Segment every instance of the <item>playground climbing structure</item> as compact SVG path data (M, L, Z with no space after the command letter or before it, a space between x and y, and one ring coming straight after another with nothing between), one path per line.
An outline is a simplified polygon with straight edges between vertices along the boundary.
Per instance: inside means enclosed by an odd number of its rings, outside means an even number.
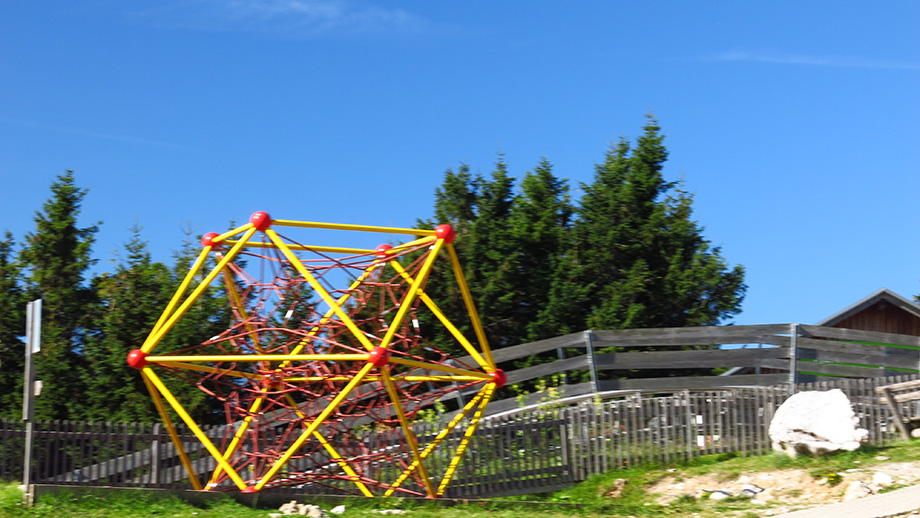
M507 376L496 368L453 245L454 231L448 224L429 230L274 220L265 212L255 212L246 224L222 234L209 233L202 240L203 249L141 347L128 354L128 364L140 371L194 489L257 492L267 488L294 486L328 489L367 496L444 496L494 390L504 384ZM226 330L204 342L166 351L162 341L207 290L224 290L231 315ZM227 425L208 429L195 421L182 392L170 390L170 376L190 383L222 404ZM467 322L451 322L425 289L432 268L451 268L457 289L435 291L460 293L469 317ZM373 249L320 245L304 238L325 234L353 236L371 233L402 236L407 242L381 245ZM466 353L459 359L429 342L419 325L422 314L456 341L449 348ZM421 418L447 403L459 412L435 432L415 433ZM205 463L191 461L188 439L181 436L168 408L183 422L214 461ZM472 330L469 340L461 331L460 326Z

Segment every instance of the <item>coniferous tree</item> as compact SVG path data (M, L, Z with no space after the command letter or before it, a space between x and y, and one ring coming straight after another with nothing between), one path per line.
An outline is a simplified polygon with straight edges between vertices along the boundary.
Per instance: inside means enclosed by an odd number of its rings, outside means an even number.
M469 242L465 247L465 253L461 258L476 307L483 310L478 312L491 347L499 348L517 343L517 323L514 319L516 299L513 286L512 271L516 256L517 244L514 240L510 223L512 208L516 200L514 192L514 178L508 175L507 166L501 155L490 178L478 178L476 207L475 216L469 232L462 236Z
M435 191L434 219L428 220L417 220L418 228L432 229L441 224L450 224L457 235L453 243L461 259L467 255L467 249L470 245L469 235L476 213L478 201L478 180L471 174L467 165L461 165L456 172L449 168L445 173L443 183ZM439 266L431 271L425 290L436 302L440 309L465 336L472 339L473 335L461 294L445 253L439 260ZM461 353L454 340L443 328L436 318L427 311L419 313L420 331L423 337L441 350L455 354Z
M98 226L78 227L77 221L82 201L88 190L76 187L72 170L68 171L51 185L52 196L35 216L36 230L26 235L26 243L21 253L21 260L26 269L28 299L42 298L42 330L41 351L34 359L37 378L43 382L43 391L35 401L36 418L53 419L65 419L80 413L80 408L86 395L82 375L86 365L82 353L87 324L86 309L93 303L93 292L84 283L84 276L93 262L90 252Z
M654 327L674 327L716 324L737 313L744 293L743 268L727 266L719 248L713 248L702 235L702 230L691 217L692 198L673 183L665 181L661 173L667 154L657 121L650 119L634 150L623 140L608 153L605 162L598 167L593 184L583 186L584 191L574 228L573 269L570 274L582 289L576 296L588 298L579 302L587 311L584 328L611 329Z
M25 313L23 309L26 303L21 284L21 269L15 260L13 250L14 242L12 234L7 230L4 240L0 241L0 417L18 417L22 415L22 390L25 347L20 337L25 334Z
M514 244L509 220L515 199L513 178L508 175L507 167L501 155L489 179L471 173L465 164L456 173L448 169L443 184L436 191L435 220L419 221L420 228L431 228L440 224L450 224L456 233L454 244L484 329L492 347L500 347L517 342L517 335L509 334L518 324L509 319L514 311L509 274L514 258ZM432 271L426 290L438 303L440 308L448 317L472 342L476 342L471 323L453 272L445 256L437 269ZM458 353L453 341L431 315L422 314L423 329L433 329L428 339L445 350Z
M568 247L570 226L574 208L571 204L567 182L553 174L551 165L545 158L533 171L526 173L521 183L521 193L511 208L510 227L515 250L513 267L509 271L514 295L514 309L513 320L517 325L515 332L518 341L525 342L548 338L556 335L547 332L540 320L540 314L549 302L552 280Z
M138 371L127 366L125 362L128 353L142 344L168 302L169 292L176 285L168 267L161 263L153 262L146 244L140 237L140 228L134 226L132 239L124 246L125 258L115 268L113 273L105 273L94 279L93 286L100 303L94 312L92 331L88 337L84 355L89 365L84 377L88 392L82 417L92 420L140 421L160 420Z

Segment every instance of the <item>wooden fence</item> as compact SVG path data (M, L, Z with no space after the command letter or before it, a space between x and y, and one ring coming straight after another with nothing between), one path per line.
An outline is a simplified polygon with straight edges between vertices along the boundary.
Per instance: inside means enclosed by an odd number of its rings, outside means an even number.
M770 386L846 378L870 378L919 373L920 369L920 337L916 336L796 324L615 330L591 330L492 351L494 359L506 372L509 385L554 376L563 380L586 379L580 383L565 383L556 389L564 398L612 391L699 389L741 386ZM529 406L545 398L545 394L532 394L492 402L486 412L493 414L514 410L522 403ZM547 353L560 359L516 370L515 363ZM722 375L698 376L699 369L724 371ZM650 371L669 371L669 377L647 377Z
M900 438L889 408L874 394L877 386L919 378L920 337L797 325L773 325L624 331L590 331L494 351L495 360L507 367L514 360L551 351L562 351L560 361L507 371L510 383L556 374L587 373L588 382L562 385L554 392L495 402L489 407L492 414L483 420L447 493L451 497L485 497L552 491L585 479L589 475L652 461L666 463L713 453L763 454L771 450L767 429L776 409L792 392L840 388L848 395L872 445L885 445ZM39 421L35 425L32 479L35 484L58 484L172 488L190 488L171 442L160 424ZM0 480L18 480L21 476L25 432L21 420L0 420ZM718 367L733 369L731 376L604 379L605 371L656 369L680 370ZM191 434L181 431L194 464L206 472L214 462ZM423 445L440 425L416 422L416 433ZM433 473L443 472L450 456L432 457L427 460ZM439 451L450 452L462 438L459 432L450 435ZM916 403L904 403L899 411L906 416L918 415ZM336 490L310 487L287 490L300 493ZM706 350L681 349L702 344L714 347ZM222 426L205 431L220 438ZM652 347L657 350L638 352L635 348Z
M884 378L844 379L780 386L619 393L611 397L590 397L570 407L557 401L484 419L447 493L449 497L489 497L554 491L595 474L649 462L668 463L720 452L759 456L772 450L767 430L775 410L793 391L841 389L848 395L863 427L869 430L869 444L882 446L901 439L889 409L875 393L876 386L920 378L913 375ZM33 479L36 484L93 485L170 488L190 488L171 444L159 425L131 423L93 423L41 421L36 424ZM0 419L0 479L17 480L22 474L24 433L21 421ZM429 470L442 473L449 459L448 452L459 444L461 434L455 433L443 444L444 456L429 458ZM214 463L189 436L188 448L199 468L210 469ZM424 445L438 425L416 423L416 432ZM333 487L287 489L293 493L337 492ZM907 403L899 410L905 415L918 415L916 404Z

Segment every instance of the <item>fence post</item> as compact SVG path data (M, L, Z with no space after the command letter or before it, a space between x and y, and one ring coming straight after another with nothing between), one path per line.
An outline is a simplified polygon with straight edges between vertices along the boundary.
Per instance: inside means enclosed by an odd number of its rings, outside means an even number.
M152 486L157 486L159 483L160 440L161 432L161 423L158 422L153 425L152 430L152 434L154 438L151 443L151 461L150 482Z
M598 386L598 380L593 342L593 332L590 330L584 330L584 338L586 349L587 359L591 381L592 389L595 394L599 393Z
M798 339L799 333L799 324L791 324L790 357L790 363L789 382L791 386L791 394L796 394L797 372Z
M563 408L561 414L562 418L559 423L560 445L561 465L563 469L563 474L564 482L572 482L574 478L572 467L570 465L569 453L570 449L569 440L569 435L566 430L571 422L570 412L571 408Z
M563 348L557 348L557 360L565 360L565 352ZM561 381L562 386L567 384L567 374L564 370L561 374Z
M31 506L33 502L32 479L32 454L34 434L34 401L36 396L35 391L35 369L33 363L33 355L40 351L41 341L41 319L42 299L38 299L28 303L27 308L26 328L27 340L25 351L25 366L23 396L23 421L25 421L25 437L23 467L23 485L25 489L24 497L26 506Z

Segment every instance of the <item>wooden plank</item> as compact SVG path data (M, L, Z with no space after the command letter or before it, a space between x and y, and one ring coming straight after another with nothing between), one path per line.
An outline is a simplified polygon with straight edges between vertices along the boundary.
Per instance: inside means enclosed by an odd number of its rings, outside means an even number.
M798 365L799 372L811 372L820 375L840 376L854 378L877 378L888 376L889 371L873 367L854 366L846 365L837 365L830 363L804 362L799 362ZM789 364L780 360L764 360L763 367L770 369L785 369L789 368Z
M492 350L493 360L497 363L501 363L520 358L525 358L532 355L555 350L556 348L584 347L584 334L579 332L548 339ZM471 356L467 356L457 358L458 361L470 364L475 364Z
M900 411L899 407L896 403L890 391L885 388L884 391L886 402L893 416L893 421L900 432L903 439L908 441L910 438L910 432L904 422L904 419Z
M808 362L798 362L798 368L799 372L808 372L823 375L841 376L858 378L863 377L882 377L888 375L884 369L872 367L856 366L838 365L826 363ZM764 361L764 367L771 367L770 360Z
M789 354L789 349L785 347L773 347L775 348L678 351L655 351L599 354L595 356L595 362L599 370L666 369L712 368L719 367L743 367L755 365L756 361L764 359L787 358Z
M882 394L886 392L896 393L895 392L920 390L920 380L912 380L910 381L884 385L886 386L878 386L875 390L877 394Z
M915 353L914 358L893 357L882 354L863 354L811 349L800 349L799 354L799 360L804 365L808 364L807 360L817 361L831 363L839 363L858 364L866 366L893 368L898 369L907 366L912 366L916 367L919 359ZM807 370L800 365L798 370Z
M516 383L537 378L544 376L548 376L562 372L572 370L585 369L588 365L587 356L583 355L541 364L534 366L507 372L507 383Z
M798 344L800 349L805 348L824 351L849 353L850 354L859 354L884 357L894 357L915 362L920 358L920 350L906 349L833 340L827 340L799 337Z
M770 343L779 342L775 345L786 345L780 335L789 334L789 324L774 325L728 326L710 326L675 328L632 329L626 330L593 330L596 347L650 346L655 345L664 346L726 344Z
M695 389L734 386L757 385L773 385L781 383L788 377L783 374L761 374L759 375L715 376L687 377L659 378L647 378L620 380L601 380L599 389L603 391L612 390L650 390Z
M905 345L920 347L920 337L911 335L907 335L840 328L806 325L801 325L800 330L804 336L811 337L829 338L846 341L857 341L872 342Z
M520 402L517 397L495 401L491 401L487 407L484 415L492 415L539 403L542 399L547 397L547 393L536 393L527 395ZM563 385L557 388L562 398L571 397L592 393L593 388L590 383L580 383L582 384ZM446 414L447 418L453 417L457 412Z

